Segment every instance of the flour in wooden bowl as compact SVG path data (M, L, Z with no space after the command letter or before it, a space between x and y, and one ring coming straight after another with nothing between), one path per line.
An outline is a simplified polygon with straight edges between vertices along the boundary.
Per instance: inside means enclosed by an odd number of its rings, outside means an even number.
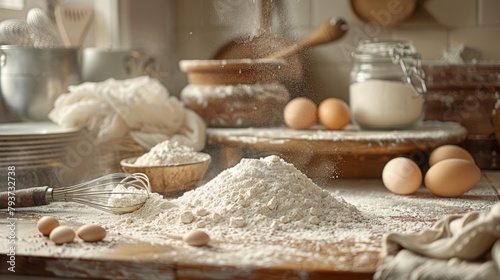
M188 163L201 161L205 159L205 156L197 152L191 147L186 146L182 145L177 142L172 142L167 140L159 143L150 149L150 151L137 158L134 164L140 166L167 165L171 165Z

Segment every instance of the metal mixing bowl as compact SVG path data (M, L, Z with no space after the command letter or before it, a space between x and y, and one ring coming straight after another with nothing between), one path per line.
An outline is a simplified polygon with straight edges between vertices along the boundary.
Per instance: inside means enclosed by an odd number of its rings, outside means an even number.
M9 119L27 121L39 121L48 120L48 113L52 110L54 102L59 95L67 91L69 85L75 85L81 83L80 56L80 52L78 48L40 48L6 45L0 46L0 94L1 98L0 103L3 112Z
M199 153L203 156L203 160L195 162L171 165L138 166L134 164L137 158L137 157L125 159L120 162L122 169L128 173L143 173L148 176L151 186L151 191L159 193L167 197L177 197L189 190L193 189L204 176L211 162L211 155L204 153Z

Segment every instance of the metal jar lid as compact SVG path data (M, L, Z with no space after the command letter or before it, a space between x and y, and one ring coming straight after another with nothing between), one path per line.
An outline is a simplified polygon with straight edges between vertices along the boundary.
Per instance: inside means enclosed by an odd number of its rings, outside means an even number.
M421 66L421 57L410 42L406 41L399 41L395 40L383 41L366 40L359 43L354 53L352 54L355 60L366 63L374 63L382 61L390 61L395 65L399 65L404 75L405 80L413 89L418 96L426 93L425 74Z

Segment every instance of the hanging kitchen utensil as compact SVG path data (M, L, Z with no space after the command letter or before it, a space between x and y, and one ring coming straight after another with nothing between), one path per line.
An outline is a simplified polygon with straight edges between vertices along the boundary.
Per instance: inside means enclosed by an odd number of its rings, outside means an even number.
M88 30L92 20L94 12L92 8L84 7L76 7L62 6L58 5L55 9L55 14L56 22L62 37L65 46L80 46L86 33Z
M31 35L33 42L34 47L45 48L50 47L61 46L62 42L59 34L55 25L47 13L43 9L39 8L33 8L28 11L27 18L27 25L32 29Z
M30 28L26 22L22 20L12 19L8 19L0 22L0 44L12 45L23 46L32 46L33 42L31 36L31 32Z
M238 37L227 43L218 50L214 56L215 59L229 59L252 58L261 58L271 53L290 45L291 43L289 39L283 36L271 32L272 18L272 0L261 0L259 24L258 28L254 34L248 36Z
M315 46L331 42L336 40L342 37L346 33L348 29L348 24L341 18L337 17L329 20L325 22L321 25L311 34L306 38L297 43L277 52L267 56L266 58L273 58L277 59L282 58L287 58L291 56L295 55L304 50Z
M350 3L353 10L357 17L366 23L370 23L386 27L395 26L403 22L413 15L416 8L416 0L399 0L396 5L390 0L351 0Z

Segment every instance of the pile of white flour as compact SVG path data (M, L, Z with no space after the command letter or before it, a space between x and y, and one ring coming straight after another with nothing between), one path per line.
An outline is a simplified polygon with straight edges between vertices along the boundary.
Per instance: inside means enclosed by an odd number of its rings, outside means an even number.
M320 188L310 179L291 164L276 156L271 156L261 159L242 159L239 164L222 172L212 180L199 188L187 192L182 196L173 200L165 200L160 195L153 193L143 207L136 212L120 216L109 227L116 227L120 224L133 225L152 231L165 231L166 225L170 231L184 232L188 229L201 228L226 235L238 229L248 232L277 231L288 232L294 234L301 231L308 230L332 232L340 228L349 227L364 220L358 209L340 198L336 198L330 193Z
M150 151L137 158L134 164L142 166L163 165L170 165L181 164L200 161L206 158L205 156L197 152L191 147L186 146L182 145L177 142L172 142L168 140L159 143L150 149Z
M310 179L290 164L275 155L260 159L244 159L236 166L224 171L211 181L197 189L188 192L173 202L177 205L177 209L161 214L159 218L168 224L178 223L191 224L197 227L244 228L251 230L279 229L283 230L310 229L321 227L335 227L342 224L361 220L361 216L356 208L341 199L334 198L329 192L320 188Z

